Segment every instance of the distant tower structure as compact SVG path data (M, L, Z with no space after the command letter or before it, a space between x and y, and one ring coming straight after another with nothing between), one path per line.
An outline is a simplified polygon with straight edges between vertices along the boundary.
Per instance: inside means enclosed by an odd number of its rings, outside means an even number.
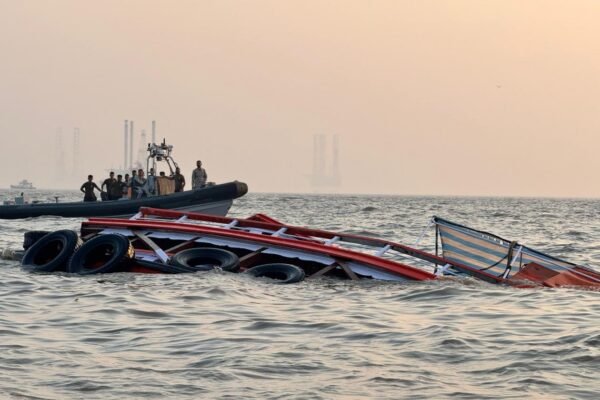
M134 143L133 138L134 138L133 134L134 130L134 122L130 121L129 142L129 163L130 163L129 167L130 169L134 168L133 155L133 151Z
M154 119L152 122L152 144L156 143L156 122Z
M130 166L128 162L128 120L125 120L124 125L124 153L123 170L129 170Z
M145 129L141 129L139 139L140 141L136 149L134 138L134 120L124 120L124 124L123 139L124 143L123 158L123 164L122 173L129 173L134 169L145 168L146 155L148 150L147 145L148 135ZM152 120L152 139L155 140L156 132L156 121Z
M62 128L58 127L56 134L56 158L57 162L56 167L56 175L57 181L64 179L65 171L66 171L65 166L65 153L63 143Z
M317 191L325 189L333 189L338 188L341 184L341 176L339 166L339 144L337 135L333 135L331 143L331 163L327 165L327 136L323 134L318 134L313 136L313 169L310 178L310 182L313 189Z
M332 160L331 175L335 186L339 186L341 184L341 180L339 166L339 157L338 136L334 134L333 139L332 156Z
M73 134L73 169L72 174L76 177L78 177L80 173L80 130L76 127Z
M142 165L143 168L145 168L145 159L147 151L146 134L145 130L141 130L140 143L137 156L138 160L138 164Z

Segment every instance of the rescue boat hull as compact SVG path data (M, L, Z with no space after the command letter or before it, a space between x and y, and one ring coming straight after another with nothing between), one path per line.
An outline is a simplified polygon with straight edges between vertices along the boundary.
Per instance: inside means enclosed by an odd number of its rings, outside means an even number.
M147 197L139 199L90 202L44 203L17 205L8 205L0 206L0 219L18 219L44 216L77 217L125 217L134 215L142 207L152 207L162 209L168 209L199 212L212 215L226 215L234 200L246 194L248 189L245 183L235 181L194 190L160 196Z

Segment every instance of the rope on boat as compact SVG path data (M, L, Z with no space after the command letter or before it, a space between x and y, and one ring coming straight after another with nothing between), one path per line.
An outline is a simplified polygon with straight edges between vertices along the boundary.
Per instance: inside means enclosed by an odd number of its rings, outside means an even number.
M484 268L481 268L477 270L479 271L486 271L492 268L497 266L498 265L504 260L508 257L506 255L503 257L495 263Z
M512 268L512 264L518 256L520 251L522 250L522 245L521 248L517 253L517 254L514 258L512 257L514 249L518 244L516 241L511 241L510 245L509 246L507 256L505 257L507 260L507 265L503 274L502 273L502 278L505 279L508 277Z
M415 243L413 247L417 247L427 232L432 226L436 224L435 218L432 217L428 224L422 232L421 234Z

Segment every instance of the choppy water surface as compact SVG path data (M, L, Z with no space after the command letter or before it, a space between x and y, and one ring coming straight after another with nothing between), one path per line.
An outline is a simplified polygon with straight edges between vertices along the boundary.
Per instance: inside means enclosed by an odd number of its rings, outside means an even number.
M0 397L34 399L212 398L225 399L260 399L537 398L541 399L600 398L600 292L563 289L526 290L494 286L470 280L406 284L370 281L354 282L322 279L284 287L234 274L203 273L178 275L111 274L87 277L33 274L22 271L16 262L0 261ZM380 235L412 245L433 214L493 232L569 260L593 266L600 266L600 201L590 200L286 195L249 195L236 202L229 215L244 216L260 211L291 224ZM0 248L19 247L26 230L70 228L77 229L81 220L54 218L2 222ZM432 248L432 234L425 237L422 246Z

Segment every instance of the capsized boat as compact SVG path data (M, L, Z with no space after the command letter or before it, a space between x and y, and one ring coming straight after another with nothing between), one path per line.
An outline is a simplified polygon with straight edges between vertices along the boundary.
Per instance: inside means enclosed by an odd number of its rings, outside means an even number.
M232 253L239 261L235 268L252 270L258 266L283 264L297 266L308 279L331 274L353 280L364 278L397 281L428 281L450 276L466 275L491 283L522 287L541 286L563 286L600 287L600 275L596 271L554 258L494 236L454 224L439 218L435 218L437 237L441 237L443 255L438 255L387 240L372 237L286 225L263 214L257 214L249 218L231 218L152 208L142 208L133 218L126 219L91 218L81 224L81 237L87 239L109 234L128 238L135 251L134 259L143 264L150 263L151 270L140 264L132 270L143 272L157 271L156 265L182 265L176 259L187 251L200 251L196 258L199 264L207 260L200 250L215 249ZM489 242L501 240L498 260L482 265L463 258L461 251L451 247L450 230L459 229L465 232L469 229L478 240ZM506 273L507 267L500 267L502 259L509 260L511 273ZM474 242L474 247L487 248L481 243Z
M81 224L81 238L88 239L99 236L116 234L128 238L135 249L135 257L138 261L160 263L168 265L181 254L194 249L220 249L233 253L239 261L236 267L243 271L265 265L273 266L271 272L267 266L265 273L277 275L277 265L285 264L301 268L303 274L310 278L326 275L336 275L351 279L369 278L400 281L419 281L435 279L436 275L421 268L407 265L394 258L392 253L405 251L427 259L431 257L425 253L383 240L355 235L336 233L286 225L263 214L257 214L247 219L213 216L196 213L150 208L141 208L138 214L129 219L91 218ZM133 270L139 272L150 272L144 263ZM211 257L197 256L198 262Z
M0 206L0 219L15 219L44 216L79 217L106 216L122 216L127 217L136 214L140 207L151 207L195 211L213 215L226 215L232 204L233 200L247 194L248 188L245 183L235 181L183 192L132 199L92 202L37 203L31 204L16 204Z
M567 262L493 235L462 226L440 218L433 218L436 229L436 241L441 238L442 256L387 240L359 235L332 232L288 225L262 214L257 214L247 219L222 217L163 209L143 208L132 219L91 218L81 224L81 238L89 238L109 234L126 236L134 247L136 260L167 265L180 253L198 248L215 248L233 253L239 260L239 268L243 270L266 264L291 264L299 267L308 278L332 274L354 280L364 278L398 281L427 281L449 276L466 275L491 283L522 287L541 286L572 286L600 288L600 274L594 270ZM142 266L137 272L150 272Z

